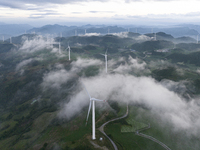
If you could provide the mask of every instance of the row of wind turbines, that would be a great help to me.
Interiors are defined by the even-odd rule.
[[[102,101],[100,102],[104,101],[105,103],[105,100],[98,99],[91,97],[85,86],[84,87],[89,97],[89,101],[90,100],[88,112],[86,120],[86,126],[87,124],[91,108],[92,106],[92,139],[94,140],[96,139],[95,128],[95,101]],[[106,54],[100,54],[104,56],[105,56],[105,70],[107,74],[107,49],[105,53]],[[70,53],[71,49],[69,45],[69,44],[68,42],[68,47],[67,47],[69,58],[70,61]]]

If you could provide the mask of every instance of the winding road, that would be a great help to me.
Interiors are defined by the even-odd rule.
[[[136,131],[136,135],[146,138],[147,138],[157,143],[167,150],[172,150],[170,148],[165,145],[165,144],[154,138],[148,135],[147,135],[140,133],[138,132],[140,131]],[[149,128],[150,128],[150,127],[149,126]]]
[[[113,146],[115,150],[119,150],[118,149],[116,145],[112,140],[110,137],[108,137],[104,131],[104,129],[105,125],[106,125],[111,122],[121,119],[125,118],[126,116],[127,118],[128,112],[128,103],[127,106],[127,110],[125,115],[121,117],[110,120],[103,124],[99,129],[99,131],[103,134],[109,139]],[[171,150],[170,148],[165,145],[165,144],[154,138],[148,135],[146,135],[138,132],[148,129],[150,129],[150,125],[149,123],[148,127],[141,129],[136,131],[135,134],[142,137],[147,138],[159,144],[164,148],[167,150]]]
[[[121,117],[110,120],[102,125],[99,129],[99,131],[103,134],[109,139],[113,146],[115,150],[119,150],[118,149],[116,145],[112,140],[112,139],[109,138],[104,131],[104,129],[105,125],[106,125],[111,122],[121,119],[127,117],[128,113],[128,103],[127,106],[127,110],[125,115]]]

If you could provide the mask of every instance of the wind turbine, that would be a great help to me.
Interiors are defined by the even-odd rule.
[[[77,36],[77,30],[75,30],[75,36]]]
[[[12,43],[12,37],[10,37],[10,43]]]
[[[61,43],[59,41],[58,45],[59,43],[59,54],[61,54]]]
[[[197,36],[197,43],[198,45],[198,40],[199,34]]]
[[[68,42],[68,48],[67,48],[69,51],[69,61],[70,59],[70,50],[71,50]]]
[[[104,101],[105,103],[105,100],[102,100],[94,98],[91,97],[85,86],[84,85],[85,90],[86,90],[89,97],[89,101],[90,100],[88,112],[86,122],[86,126],[87,124],[89,115],[91,107],[92,104],[92,139],[95,140],[96,139],[95,132],[95,101]]]
[[[4,41],[4,35],[3,37],[3,43]]]
[[[105,56],[105,64],[106,74],[107,72],[107,49],[105,53],[106,54],[100,54],[104,56]]]

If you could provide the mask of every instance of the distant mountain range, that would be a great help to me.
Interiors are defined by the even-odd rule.
[[[5,24],[1,22],[0,23],[0,36],[3,36],[4,36],[5,39],[10,38],[8,37],[19,35],[24,33],[29,30],[33,28],[32,26],[25,24]],[[2,38],[0,37],[0,38],[1,40]]]
[[[13,36],[17,36],[22,34],[25,33],[34,33],[44,35],[50,35],[54,37],[68,37],[76,35],[95,34],[93,33],[104,35],[108,33],[109,33],[132,32],[136,34],[145,34],[148,36],[155,36],[152,34],[156,33],[160,33],[156,35],[159,40],[160,36],[166,36],[164,37],[168,39],[167,40],[179,37],[189,37],[196,38],[200,31],[200,26],[196,25],[188,25],[184,24],[171,27],[159,27],[137,26],[137,27],[133,25],[133,26],[126,27],[128,26],[118,26],[96,25],[92,25],[88,24],[83,26],[75,26],[57,25],[59,24],[51,25],[47,25],[40,27],[32,27],[31,25],[23,24],[6,24],[2,22],[0,22],[0,40],[4,38],[7,39]],[[177,39],[178,43],[181,40],[186,40],[182,38],[183,39]],[[194,42],[194,40],[190,39],[191,42]],[[162,33],[166,33],[166,35],[162,35]]]

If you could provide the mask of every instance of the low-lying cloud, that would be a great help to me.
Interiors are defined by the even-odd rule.
[[[20,70],[20,69],[33,61],[33,59],[31,57],[30,59],[24,60],[18,64],[17,63],[16,70],[16,71]]]
[[[24,41],[22,47],[20,47],[19,51],[29,53],[31,53],[42,50],[46,48],[52,48],[52,44],[50,44],[54,42],[54,40],[53,39],[49,40],[44,39],[42,36],[38,36],[34,37],[35,38],[29,40],[27,37],[24,37]]]
[[[104,75],[100,74],[100,75],[90,78],[82,78],[81,81],[87,88],[91,96],[96,98],[109,100],[110,99],[126,103],[134,102],[132,103],[143,105],[150,109],[153,112],[157,114],[164,120],[172,123],[172,124],[176,130],[185,130],[189,131],[192,129],[193,132],[191,133],[197,135],[200,128],[199,124],[200,120],[199,114],[200,110],[195,101],[196,100],[191,100],[190,102],[186,102],[181,96],[171,90],[167,88],[150,77],[137,77],[129,75],[116,74],[112,74]],[[73,96],[71,98],[70,102],[66,104],[64,108],[60,112],[61,116],[69,119],[70,118],[81,111],[83,107],[89,105],[89,100],[86,92],[83,87],[80,92]]]
[[[120,58],[116,61],[112,60],[109,62],[109,66],[112,67],[113,71],[117,73],[121,73],[124,74],[132,72],[137,73],[151,72],[146,68],[147,64],[143,61],[142,61],[137,58],[135,59],[130,56],[129,55],[128,62],[125,62],[127,61],[123,58]],[[120,65],[117,65],[118,64]]]
[[[67,83],[67,81],[68,81],[78,75],[76,74],[79,73],[81,70],[90,66],[99,65],[103,64],[102,63],[100,60],[94,59],[86,59],[78,58],[77,61],[73,61],[71,64],[71,69],[69,70],[64,69],[62,64],[56,64],[56,66],[57,70],[54,70],[44,75],[43,80],[43,81],[42,85],[43,89],[50,88],[54,88],[58,89],[60,88],[62,84]]]
[[[83,83],[84,84],[91,96],[99,99],[106,100],[113,100],[126,103],[132,103],[142,105],[149,109],[149,111],[158,116],[160,116],[160,119],[167,123],[170,122],[174,130],[181,131],[186,131],[189,135],[193,135],[198,136],[200,129],[199,121],[200,123],[200,118],[198,114],[200,113],[200,108],[198,102],[198,98],[194,99],[190,97],[186,100],[182,95],[187,92],[186,83],[187,81],[176,82],[168,80],[162,80],[160,83],[151,77],[146,77],[142,76],[138,77],[125,73],[120,74],[116,71],[111,74],[106,74],[104,69],[100,70],[101,72],[95,76],[92,77],[78,76],[77,75],[81,70],[90,66],[99,65],[99,67],[104,66],[104,62],[96,59],[85,59],[79,58],[71,63],[71,69],[66,70],[62,64],[56,64],[55,67],[56,69],[44,75],[43,80],[42,86],[44,90],[47,88],[55,88],[57,89],[61,88],[62,84],[67,83],[68,81],[76,76],[78,77],[78,84],[75,91],[67,98],[69,101],[62,105],[62,109],[60,111],[59,116],[64,118],[69,119],[81,112],[84,107],[88,107],[89,103],[89,98],[86,91],[83,87]],[[128,69],[130,68],[140,71],[147,70],[146,63],[130,57],[127,62],[122,58],[116,61],[112,60],[107,61],[110,66],[107,69],[124,70],[127,72],[132,71]],[[164,62],[160,62],[161,67]],[[121,67],[118,63],[122,62]],[[150,64],[154,67],[154,64]]]

